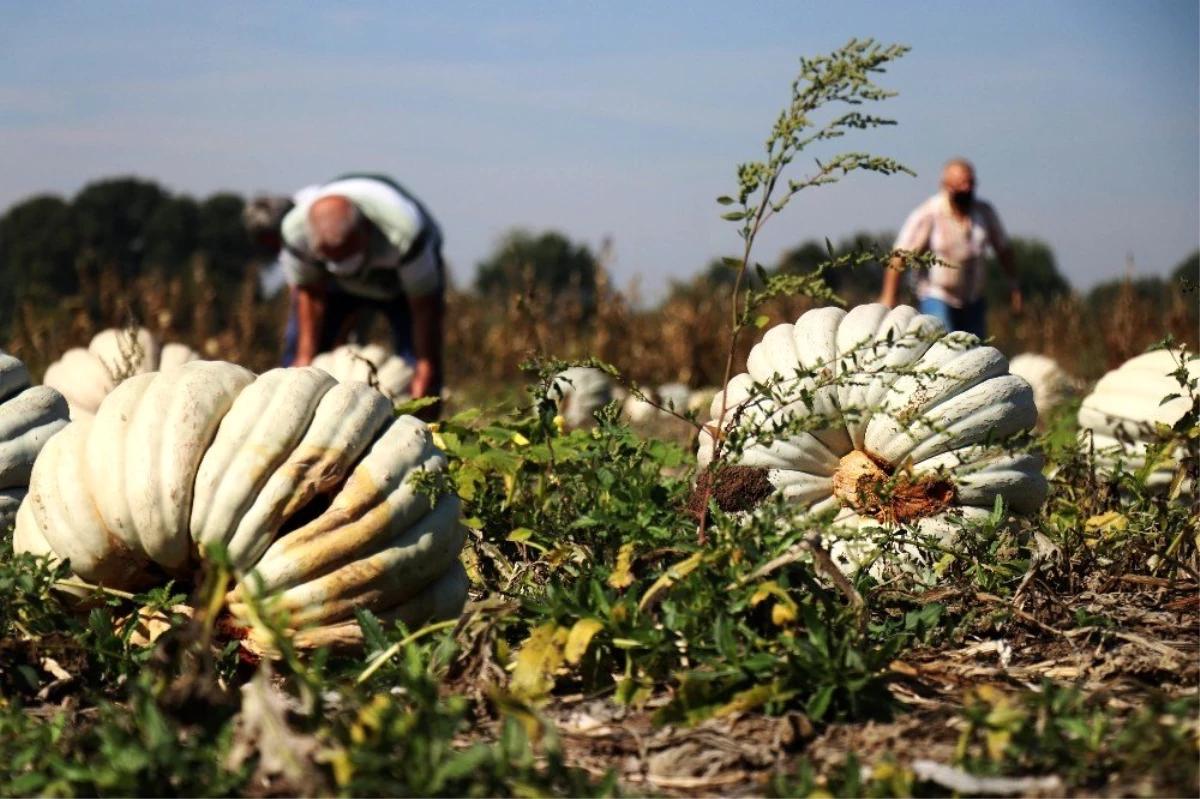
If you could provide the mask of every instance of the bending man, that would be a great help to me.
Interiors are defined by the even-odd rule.
[[[344,342],[364,311],[380,311],[390,323],[394,352],[413,363],[412,397],[439,397],[443,381],[444,268],[441,230],[422,204],[391,179],[373,175],[349,175],[326,184],[300,201],[285,217],[281,226],[284,249],[281,259],[291,284],[296,288],[296,348],[293,366],[307,366],[318,353],[329,351]]]

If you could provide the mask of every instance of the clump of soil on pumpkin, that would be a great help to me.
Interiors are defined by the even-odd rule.
[[[709,490],[711,485],[711,498],[716,500],[718,508],[725,512],[738,512],[752,510],[773,493],[776,489],[767,478],[767,470],[743,466],[726,466],[718,470],[710,468],[700,475],[686,505],[686,511],[699,520],[708,515]]]

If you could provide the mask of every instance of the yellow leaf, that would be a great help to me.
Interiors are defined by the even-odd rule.
[[[526,446],[530,444],[530,440],[518,432],[514,432],[512,436],[512,442],[518,446]]]
[[[524,542],[529,540],[533,534],[533,530],[525,527],[518,527],[511,531],[507,538],[508,541],[513,542]]]
[[[570,665],[578,664],[587,650],[591,640],[598,631],[602,630],[604,626],[599,620],[591,618],[585,618],[577,621],[572,627],[566,641],[565,650],[565,659]]]
[[[607,584],[616,589],[625,588],[632,584],[633,578],[631,571],[632,558],[635,547],[631,544],[623,544],[618,552],[616,568],[607,580]]]
[[[563,646],[567,640],[568,630],[551,622],[535,628],[517,652],[510,685],[512,693],[523,700],[534,702],[545,699],[554,685],[554,675],[563,662]]]
[[[750,598],[749,602],[752,607],[756,606],[769,597],[773,595],[778,595],[779,587],[775,581],[766,581],[758,586]]]
[[[643,610],[661,594],[671,587],[676,582],[694,571],[702,563],[702,553],[697,553],[669,568],[666,573],[660,576],[645,594],[639,604],[639,610]]]
[[[777,626],[784,626],[797,618],[798,614],[796,605],[787,592],[774,581],[766,581],[758,586],[749,601],[752,607],[760,604],[769,597],[773,597],[776,601],[771,609],[772,622]]]
[[[346,749],[338,747],[333,754],[326,759],[331,764],[336,784],[340,787],[346,786],[350,781],[354,774],[354,767]]]
[[[1005,752],[1011,739],[1011,733],[1007,730],[989,730],[986,734],[986,745],[989,757],[994,761],[999,761],[1004,759]]]
[[[791,603],[777,602],[772,608],[771,614],[773,623],[777,626],[784,626],[796,620],[797,616],[794,604]]]
[[[440,433],[433,431],[432,434],[432,441],[437,448],[443,451],[447,449],[446,445]]]
[[[1128,525],[1128,519],[1118,511],[1113,510],[1090,518],[1085,522],[1085,529],[1089,531],[1121,531],[1126,529]]]

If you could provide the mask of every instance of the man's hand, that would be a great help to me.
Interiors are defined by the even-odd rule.
[[[324,285],[298,286],[296,308],[297,330],[297,344],[293,367],[310,366],[317,353],[318,342],[324,321],[325,311],[325,297],[326,291]]]
[[[882,289],[879,302],[890,308],[896,308],[898,293],[901,280],[901,271],[904,265],[903,258],[895,257],[890,262],[888,267],[884,272]]]
[[[415,365],[414,375],[409,387],[410,393],[414,399],[418,399],[433,396],[432,392],[436,375],[433,363],[427,359],[419,359]],[[416,417],[427,422],[435,421],[440,417],[442,406],[439,396],[437,402],[415,412]]]

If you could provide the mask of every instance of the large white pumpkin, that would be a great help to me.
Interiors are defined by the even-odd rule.
[[[1036,424],[1037,413],[1029,383],[1009,373],[1004,355],[965,333],[947,333],[937,320],[910,307],[868,304],[846,311],[830,307],[808,311],[793,324],[782,324],[770,329],[748,355],[747,372],[734,377],[727,386],[725,432],[738,431],[748,437],[740,455],[729,455],[728,464],[764,471],[771,488],[804,515],[837,509],[831,550],[842,566],[852,570],[875,562],[880,552],[857,532],[871,528],[896,529],[910,558],[924,554],[912,542],[929,535],[949,545],[965,523],[985,518],[1000,495],[1009,509],[1021,514],[1036,513],[1048,493],[1041,456],[1000,444]],[[701,435],[699,461],[702,469],[710,465],[723,397],[719,392],[710,408],[714,420]]]
[[[340,382],[359,381],[373,385],[394,404],[410,398],[411,394],[409,389],[414,372],[409,363],[377,344],[357,345],[342,345],[331,352],[318,354],[313,360],[312,365],[325,371]]]
[[[444,472],[447,463],[424,423],[408,415],[396,419],[385,396],[361,382],[340,383],[315,367],[270,370],[259,376],[230,363],[197,361],[172,370],[130,377],[106,397],[95,417],[75,420],[47,443],[33,468],[28,495],[19,510],[14,544],[19,551],[39,552],[70,560],[70,568],[85,581],[133,591],[169,577],[192,578],[209,544],[222,543],[242,581],[227,597],[236,616],[245,610],[246,591],[259,588],[291,613],[300,646],[354,641],[359,633],[352,613],[356,606],[411,623],[457,615],[465,601],[466,578],[457,557],[465,540],[458,497],[445,493],[434,503],[413,485],[417,472]]]
[[[185,345],[173,343],[162,346],[151,332],[143,328],[135,330],[110,328],[97,333],[86,348],[72,348],[48,367],[42,383],[59,391],[67,400],[72,419],[94,415],[104,398],[123,380],[129,377],[179,365],[200,358],[199,354]]]
[[[568,428],[573,429],[579,428],[591,423],[595,413],[605,407],[613,398],[613,381],[607,373],[594,367],[569,367],[558,374],[552,383],[547,396],[555,403]]]
[[[1094,446],[1097,465],[1102,473],[1111,474],[1119,463],[1125,472],[1135,472],[1144,466],[1147,446],[1158,441],[1156,424],[1172,426],[1191,408],[1191,401],[1173,373],[1179,369],[1181,360],[1170,350],[1157,350],[1134,357],[1103,376],[1082,403],[1078,416],[1080,439],[1085,446]],[[1176,450],[1170,459],[1150,474],[1147,484],[1153,488],[1166,487],[1172,481],[1181,452]],[[1189,380],[1200,380],[1200,355],[1189,353],[1184,356]],[[1191,492],[1193,488],[1188,480],[1184,485],[1184,492]],[[1164,399],[1171,395],[1181,395],[1165,403]]]
[[[0,351],[0,531],[6,531],[13,523],[19,506],[26,493],[35,459],[49,438],[68,424],[68,409],[66,401],[56,390],[45,386],[32,387],[29,373],[23,362],[12,356]]]
[[[1045,421],[1049,414],[1069,400],[1078,391],[1078,382],[1060,367],[1055,360],[1045,355],[1033,353],[1023,353],[1015,356],[1009,361],[1009,371],[1024,378],[1032,387],[1040,418]]]

